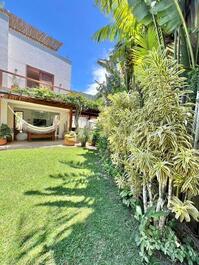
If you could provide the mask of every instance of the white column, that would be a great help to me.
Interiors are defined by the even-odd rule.
[[[1,99],[0,112],[0,123],[3,124],[1,123],[7,124],[8,116],[8,106],[7,102],[3,99]]]
[[[68,120],[69,122],[68,117],[68,110],[63,110],[65,111],[61,111],[60,114],[60,122],[61,120],[59,127],[59,136],[58,134],[59,139],[63,139],[65,131],[67,131],[68,127]]]

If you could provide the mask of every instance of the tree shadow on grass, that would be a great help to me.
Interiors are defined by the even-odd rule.
[[[59,162],[73,170],[72,174],[65,172],[64,174],[50,175],[49,177],[60,185],[47,187],[42,190],[32,190],[24,192],[26,196],[35,196],[41,201],[34,206],[48,210],[46,219],[40,228],[34,228],[29,225],[28,233],[25,228],[29,221],[23,215],[18,226],[16,240],[18,244],[19,253],[16,260],[16,264],[40,264],[73,265],[137,265],[141,264],[139,260],[138,253],[134,240],[133,224],[130,216],[127,210],[121,206],[117,193],[111,182],[100,175],[100,169],[93,151],[89,151],[83,155],[84,162],[66,161]],[[83,173],[84,169],[88,170],[89,174]]]

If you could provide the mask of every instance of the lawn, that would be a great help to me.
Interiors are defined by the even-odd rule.
[[[0,265],[27,265],[31,264],[68,265],[137,265],[141,264],[138,254],[138,250],[135,244],[135,235],[137,227],[135,220],[130,215],[129,211],[120,202],[117,189],[109,178],[102,174],[97,155],[94,151],[90,151],[79,148],[42,148],[36,149],[5,151],[0,152],[0,259]]]

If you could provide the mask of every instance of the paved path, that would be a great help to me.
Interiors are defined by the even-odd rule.
[[[0,146],[0,151],[3,150],[11,150],[20,149],[37,148],[43,148],[60,147],[66,148],[69,146],[64,145],[63,142],[64,142],[63,140],[47,141],[41,140],[43,141],[30,141],[32,142],[24,141],[16,141],[6,144],[8,145]],[[96,148],[91,146],[87,146],[88,149],[96,149]],[[79,144],[76,145],[79,146]],[[74,147],[76,147],[75,145]]]

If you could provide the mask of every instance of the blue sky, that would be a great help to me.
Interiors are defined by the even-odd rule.
[[[92,34],[110,21],[108,20],[95,5],[93,0],[36,0],[32,1],[26,0],[4,0],[5,4],[5,8],[23,19],[27,22],[53,37],[63,42],[64,44],[59,53],[64,56],[69,58],[72,62],[72,82],[71,86],[74,90],[91,92],[95,90],[95,79],[102,81],[103,77],[104,71],[97,66],[96,61],[100,58],[104,58],[113,45],[113,43],[107,41],[99,44],[92,40]]]

